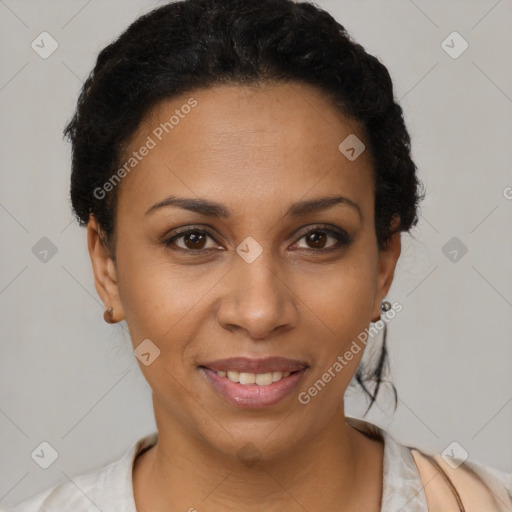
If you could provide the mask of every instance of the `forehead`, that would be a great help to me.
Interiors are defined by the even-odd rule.
[[[249,206],[248,199],[266,202],[277,201],[282,204],[298,200],[303,196],[339,192],[363,203],[373,201],[373,180],[369,151],[364,150],[356,160],[350,160],[338,147],[348,137],[364,142],[362,125],[345,117],[315,88],[297,83],[282,83],[259,86],[221,86],[198,90],[158,103],[144,118],[135,134],[127,144],[120,163],[128,169],[120,185],[119,207],[128,206],[142,214],[152,204],[169,194],[221,198],[234,205]],[[133,166],[126,165],[130,159]]]

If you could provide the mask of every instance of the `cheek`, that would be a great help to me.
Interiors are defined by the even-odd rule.
[[[315,416],[320,425],[338,407],[360,363],[366,348],[365,339],[361,334],[367,333],[370,321],[371,291],[372,287],[370,279],[353,278],[351,274],[342,273],[335,278],[329,279],[326,287],[327,293],[318,296],[313,311],[321,322],[315,318],[310,329],[314,336],[314,351],[312,355],[314,364],[298,398],[301,404],[307,404],[315,410]]]
[[[370,325],[375,286],[374,262],[371,255],[355,254],[337,265],[315,282],[315,286],[303,289],[304,302],[312,312],[313,324],[310,331],[315,331],[315,357],[317,364],[313,381],[329,370],[336,375],[335,384],[330,386],[335,395],[334,388],[339,391],[348,385],[359,364],[365,349],[366,334]],[[338,355],[343,358],[342,363],[338,359]]]
[[[180,345],[181,340],[187,340],[188,330],[192,328],[191,320],[210,290],[218,280],[218,276],[200,265],[187,267],[174,264],[166,256],[165,251],[126,247],[124,252],[119,251],[118,265],[119,273],[119,291],[126,319],[134,347],[144,339],[148,338],[154,341],[161,349],[165,346],[165,351],[175,353],[183,349]]]
[[[340,334],[344,339],[358,334],[361,328],[366,328],[370,320],[375,288],[375,273],[370,259],[355,254],[352,258],[343,261],[322,278],[322,285],[318,284],[309,295],[313,304],[317,305],[315,311],[333,331]]]
[[[119,244],[118,256],[119,292],[126,319],[134,345],[139,338],[160,338],[164,329],[170,330],[180,314],[180,285],[172,278],[169,265],[165,265],[154,260],[154,256],[138,247],[125,244]]]
[[[158,356],[147,365],[140,359],[139,364],[140,369],[153,392],[155,397],[165,402],[167,407],[172,409],[174,415],[179,417],[180,409],[186,410],[185,403],[187,399],[187,394],[180,382],[184,382],[187,376],[186,356],[190,339],[195,337],[196,322],[193,322],[194,306],[200,299],[198,291],[186,286],[175,267],[145,258],[144,263],[136,262],[134,257],[125,257],[120,265],[120,294],[134,351],[144,340],[149,339],[159,349]],[[156,350],[153,345],[149,345],[151,354]]]

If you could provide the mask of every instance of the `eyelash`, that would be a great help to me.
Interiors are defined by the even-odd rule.
[[[338,246],[330,247],[323,249],[304,249],[302,248],[298,250],[305,250],[317,253],[326,253],[348,247],[352,244],[353,240],[352,237],[342,230],[337,231],[324,226],[317,226],[302,234],[300,238],[296,241],[299,241],[313,233],[321,233],[329,235],[336,239],[338,242]],[[165,239],[162,243],[164,246],[170,248],[174,241],[188,234],[194,233],[197,234],[206,235],[216,242],[215,236],[208,229],[200,228],[187,228],[182,231],[176,232],[172,236]],[[208,251],[212,249],[184,249],[180,247],[176,247],[171,250],[175,250],[191,256],[197,255],[204,251]]]

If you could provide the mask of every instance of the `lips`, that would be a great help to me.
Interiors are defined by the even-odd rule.
[[[212,388],[228,402],[237,407],[255,409],[269,407],[277,404],[286,398],[291,396],[294,391],[300,384],[309,367],[305,361],[276,356],[259,359],[243,357],[236,357],[220,359],[206,362],[198,366],[201,373]]]
[[[294,372],[308,367],[307,363],[302,361],[281,357],[270,357],[262,359],[252,359],[244,357],[235,357],[222,359],[206,362],[199,365],[214,371],[230,371],[244,373],[262,374],[272,372]]]

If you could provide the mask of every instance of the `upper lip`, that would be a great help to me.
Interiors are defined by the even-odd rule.
[[[289,372],[300,370],[308,366],[305,362],[281,357],[269,357],[261,359],[254,359],[243,357],[230,358],[220,359],[199,365],[215,371],[233,371],[249,373],[265,373],[278,371]]]

